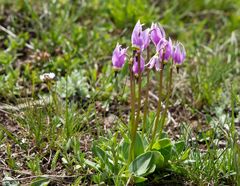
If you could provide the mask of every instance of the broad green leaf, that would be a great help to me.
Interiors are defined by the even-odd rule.
[[[152,149],[156,150],[160,150],[161,147],[160,146],[159,142],[157,141],[153,144]]]
[[[151,152],[147,152],[139,156],[134,160],[133,161],[130,165],[129,168],[130,172],[134,173],[134,175],[139,176],[144,176],[147,172],[154,164],[153,158],[153,154]]]
[[[135,176],[145,176],[154,172],[156,167],[160,167],[162,166],[164,161],[164,157],[162,156],[160,152],[156,151],[151,151],[144,153],[140,155],[130,164],[129,168],[130,172],[134,173]]]
[[[152,148],[156,150],[159,150],[168,146],[172,146],[171,140],[168,138],[165,138],[161,139],[155,142]]]
[[[140,134],[138,132],[136,135],[136,141],[134,149],[135,157],[139,156],[140,154],[144,153],[144,147],[142,138]]]
[[[154,157],[154,161],[157,167],[159,168],[163,167],[164,161],[165,159],[163,155],[158,151],[152,151],[152,153]]]
[[[120,144],[121,152],[123,157],[127,162],[129,152],[129,148],[130,144],[124,141],[123,141],[121,145]]]
[[[172,150],[172,143],[170,139],[168,138],[164,138],[162,139],[161,139],[154,143],[153,148],[153,149],[157,150],[164,156],[165,164],[167,164],[169,159],[171,158]]]
[[[172,143],[170,139],[168,138],[164,138],[159,140],[160,148],[164,148],[168,146],[172,146]]]

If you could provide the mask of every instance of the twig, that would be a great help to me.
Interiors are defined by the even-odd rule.
[[[7,166],[7,165],[4,161],[0,159],[0,161],[3,165]]]
[[[14,170],[6,167],[0,166],[0,170],[13,171],[20,174],[28,175],[32,175],[31,172],[25,171]]]
[[[21,178],[17,178],[9,179],[10,180],[5,179],[4,181],[20,181],[29,179],[40,178],[48,178],[56,180],[58,178],[74,178],[78,176],[83,176],[81,175],[68,176],[60,175],[40,175],[36,176],[30,176]]]
[[[1,25],[0,26],[0,30],[4,31],[6,33],[12,37],[15,38],[17,37],[15,34]],[[25,46],[30,49],[33,50],[34,50],[34,47],[31,45],[27,43],[25,43]]]
[[[54,179],[57,178],[74,178],[80,176],[84,176],[84,174],[72,175],[69,176],[65,175],[51,175],[45,174],[41,175],[33,176],[32,175],[31,173],[27,171],[21,171],[15,170],[5,167],[0,166],[1,171],[2,170],[13,171],[17,173],[27,175],[31,175],[31,176],[26,177],[22,178],[18,178],[14,179],[16,178],[9,180],[3,180],[6,181],[19,181],[28,179],[39,178],[39,177],[46,178]],[[89,175],[93,175],[95,174],[91,174]]]
[[[11,114],[10,113],[0,108],[0,112],[7,114]]]

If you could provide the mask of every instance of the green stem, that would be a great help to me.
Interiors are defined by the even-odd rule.
[[[163,116],[160,123],[160,134],[159,132],[160,136],[162,133],[165,121],[167,112],[169,105],[169,97],[170,99],[172,88],[171,90],[172,82],[172,78],[173,68],[171,64],[170,69],[169,76],[168,91],[166,100],[166,104],[163,114]]]
[[[155,140],[157,130],[159,121],[160,114],[162,106],[161,107],[162,97],[162,88],[163,72],[163,60],[162,61],[160,65],[160,72],[159,87],[159,94],[158,99],[159,97],[158,103],[156,116],[154,122],[152,134],[152,137],[150,145],[150,149],[151,149],[153,144]],[[164,57],[164,55],[162,56]],[[165,59],[163,58],[161,59]]]
[[[138,53],[138,72],[139,70],[138,75],[138,103],[137,114],[135,122],[135,130],[137,130],[137,128],[140,118],[141,102],[141,82],[142,76],[141,78],[142,74],[140,68],[141,68],[140,63],[140,53]]]
[[[142,138],[144,135],[146,126],[146,122],[148,113],[148,106],[149,90],[150,75],[150,71],[151,70],[147,69],[147,79],[146,92],[145,96],[144,109],[143,123],[142,132]],[[147,51],[147,62],[149,61],[150,55],[150,49],[148,46]]]
[[[140,117],[141,101],[141,70],[140,59],[141,61],[140,57],[140,53],[138,53],[138,80],[138,98],[137,113],[136,118],[133,129],[132,142],[132,150],[131,148],[132,153],[132,157],[133,159],[135,158],[134,149],[136,139],[136,135],[139,121]]]
[[[130,101],[131,107],[130,124],[131,143],[130,145],[129,152],[128,160],[128,164],[130,164],[133,159],[134,156],[132,148],[133,150],[134,148],[133,139],[134,133],[133,135],[134,130],[135,116],[135,80],[134,75],[132,69],[134,60],[135,52],[133,52],[133,60],[131,64],[129,64],[130,81],[131,100]]]
[[[66,88],[65,86],[66,90],[66,101],[65,105],[66,103],[65,108],[65,122],[66,134],[68,140],[70,137],[70,128],[72,128],[68,125],[70,125],[69,120],[69,112],[68,105],[69,107],[68,102],[68,73],[66,76]]]

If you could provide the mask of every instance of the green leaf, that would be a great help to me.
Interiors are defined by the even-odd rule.
[[[140,134],[138,132],[136,135],[136,142],[134,147],[134,151],[135,157],[139,156],[140,154],[144,153],[144,147],[142,138]]]
[[[169,159],[171,158],[172,152],[172,145],[173,147],[171,140],[168,138],[165,138],[161,139],[154,143],[153,148],[153,149],[157,150],[164,156],[165,164],[167,164]]]
[[[160,146],[162,148],[169,147],[167,146],[172,146],[172,143],[170,139],[168,138],[164,138],[159,140]]]
[[[139,183],[143,182],[147,180],[147,178],[139,176],[134,176],[134,183]]]
[[[154,164],[153,159],[152,161],[153,157],[153,156],[151,152],[147,152],[139,156],[130,164],[129,168],[130,172],[134,173],[134,175],[138,176],[142,176],[146,174],[147,174],[147,172]]]
[[[160,146],[159,142],[157,141],[153,144],[152,149],[156,150],[160,150],[161,147]]]
[[[5,176],[2,181],[2,185],[5,186],[19,186],[20,184],[18,181],[14,180],[15,179],[9,176]]]
[[[130,172],[131,172],[136,176],[145,176],[154,172],[156,167],[158,166],[158,167],[162,166],[162,165],[164,161],[164,157],[162,156],[160,152],[156,151],[151,151],[144,153],[140,155],[130,164],[129,168]]]
[[[1,50],[0,55],[0,64],[3,65],[11,65],[9,64],[13,62],[13,58],[9,53],[3,52]]]
[[[41,179],[41,177],[36,179],[35,179],[31,182],[31,186],[47,186],[50,182],[51,181],[47,178],[42,177]]]
[[[95,155],[96,156],[103,162],[105,162],[107,158],[107,156],[105,152],[100,148],[94,145],[93,148],[93,152]]]
[[[186,150],[183,154],[180,159],[183,161],[187,159],[189,155],[190,151],[190,148]]]
[[[162,152],[156,151],[152,151],[154,157],[154,161],[157,167],[159,168],[163,167],[165,159],[165,157],[160,153]]]
[[[161,139],[154,143],[153,147],[152,148],[156,150],[159,150],[166,147],[171,146],[172,146],[171,140],[168,138],[165,138]]]
[[[127,161],[128,159],[129,152],[129,148],[130,144],[124,141],[123,141],[121,145],[120,144],[121,153],[125,160]]]
[[[184,150],[185,146],[185,145],[184,141],[178,141],[180,142],[176,142],[175,145],[175,149],[177,154],[179,154]]]
[[[98,157],[103,164],[107,166],[107,168],[111,171],[113,171],[113,165],[110,163],[109,158],[106,152],[100,148],[98,146],[94,145],[92,151],[93,149],[93,153],[96,154],[94,155]]]
[[[96,163],[89,160],[85,159],[84,163],[91,167],[100,172],[99,168],[101,167]]]
[[[59,159],[60,150],[57,150],[53,158],[51,165],[51,170],[55,170],[57,163],[58,157]]]

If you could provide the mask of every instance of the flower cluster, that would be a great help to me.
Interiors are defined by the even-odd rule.
[[[173,44],[171,38],[167,38],[164,29],[159,25],[153,22],[150,28],[143,30],[142,25],[139,20],[135,26],[133,30],[131,38],[132,46],[135,52],[133,58],[133,65],[132,70],[134,74],[137,74],[144,71],[145,66],[151,69],[154,67],[158,72],[160,69],[161,63],[167,63],[171,58],[176,66],[181,65],[185,59],[186,55],[185,49],[183,45],[179,42]],[[126,61],[127,52],[127,48],[123,48],[118,43],[113,52],[112,61],[113,65],[115,69],[121,69]],[[145,65],[145,61],[142,55],[144,50],[148,48],[151,42],[154,44],[156,52],[154,56],[148,61],[146,65]],[[138,62],[140,62],[140,70],[139,66]],[[140,60],[139,58],[140,55]]]
[[[159,24],[153,23],[150,28],[143,30],[142,25],[139,20],[135,26],[133,30],[131,38],[133,53],[132,59],[129,63],[130,80],[131,100],[130,129],[131,142],[129,152],[129,162],[135,159],[136,155],[134,149],[136,141],[136,136],[138,127],[142,126],[141,132],[142,136],[147,135],[146,130],[146,126],[148,114],[148,110],[149,84],[150,70],[147,70],[147,82],[145,94],[144,109],[143,118],[141,121],[141,107],[142,85],[142,74],[146,66],[149,69],[154,69],[159,72],[159,88],[158,105],[152,129],[148,136],[151,142],[150,143],[148,149],[152,149],[152,147],[157,136],[161,136],[164,124],[169,103],[169,98],[171,94],[172,76],[173,70],[173,66],[178,66],[182,64],[186,57],[186,53],[183,45],[179,42],[172,42],[171,38],[167,38],[164,30]],[[118,43],[113,52],[112,61],[114,69],[121,69],[124,65],[127,59],[127,52],[128,48],[123,48]],[[169,71],[169,77],[167,81],[163,81],[163,74],[164,64],[171,66],[165,70]],[[162,92],[163,86],[163,82],[166,83],[167,91],[167,97],[164,98]],[[155,50],[155,54],[150,58],[150,44],[152,43]],[[143,56],[145,50],[147,50],[147,62],[145,65],[144,54]],[[165,98],[166,105],[162,112],[162,100]],[[138,94],[135,93],[135,89],[136,85],[138,88]]]

